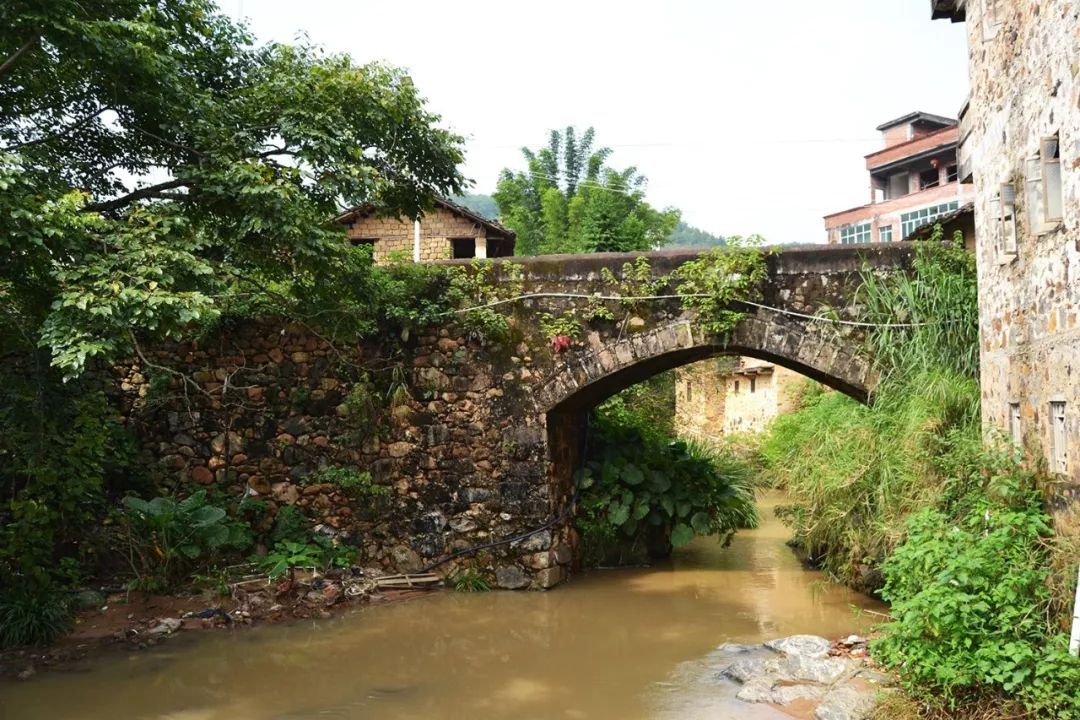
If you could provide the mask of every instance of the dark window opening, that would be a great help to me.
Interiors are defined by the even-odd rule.
[[[958,166],[954,164],[947,166],[946,171],[947,182],[956,182],[958,179]]]
[[[452,257],[455,259],[474,258],[476,251],[476,243],[475,238],[455,238],[451,240],[452,244]]]
[[[514,245],[512,241],[504,239],[495,239],[489,238],[487,242],[488,258],[507,257],[513,256],[514,252]]]
[[[939,184],[939,173],[936,168],[932,168],[919,173],[920,188],[925,189],[935,187]]]
[[[750,393],[754,393],[756,390],[756,378],[751,377],[750,380]]]
[[[740,388],[740,383],[737,379],[734,383],[734,393],[738,395]]]

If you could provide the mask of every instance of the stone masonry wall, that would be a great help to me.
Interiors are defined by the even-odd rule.
[[[145,348],[148,363],[133,362],[120,377],[128,422],[156,463],[161,484],[186,491],[205,487],[234,500],[247,497],[256,522],[268,529],[283,506],[296,506],[323,532],[357,546],[363,562],[397,572],[415,572],[460,550],[502,540],[514,540],[438,567],[445,574],[465,566],[479,571],[504,588],[548,588],[568,576],[581,549],[572,525],[573,477],[587,442],[586,414],[596,403],[641,379],[704,358],[737,352],[784,362],[852,394],[865,396],[875,380],[864,358],[859,332],[763,310],[752,312],[727,341],[704,333],[676,299],[632,310],[614,303],[617,320],[594,320],[563,350],[540,332],[540,313],[574,313],[577,301],[563,298],[507,306],[510,336],[494,342],[466,332],[455,322],[401,339],[396,336],[354,344],[333,344],[303,326],[268,320],[223,327],[214,337],[199,342]],[[768,256],[770,276],[762,294],[765,304],[808,314],[827,304],[845,316],[849,297],[867,261],[886,273],[909,262],[910,248],[897,244],[876,248],[790,248]],[[606,290],[600,268],[619,272],[631,254],[496,261],[492,282],[499,285],[510,262],[522,268],[522,292],[591,293]],[[334,466],[368,471],[385,496],[352,498],[318,472]],[[666,275],[694,254],[674,251],[649,255],[654,271]]]
[[[974,172],[980,315],[982,410],[986,425],[1008,434],[1011,430],[1032,454],[1045,459],[1066,485],[1065,493],[1075,495],[1080,474],[1080,383],[1075,373],[1080,373],[1080,71],[1080,5],[1072,0],[1036,0],[998,3],[997,18],[987,17],[984,3],[968,3],[967,22],[971,95],[963,152],[971,156]],[[1026,160],[1039,152],[1041,138],[1059,134],[1063,221],[1047,227],[1033,220],[1025,179]],[[1001,225],[996,198],[1003,183],[1015,190],[1017,222],[1016,252],[1010,253],[997,242]],[[1065,447],[1055,450],[1051,401],[1065,402]],[[1019,424],[1010,421],[1012,403],[1019,406]],[[1058,468],[1055,458],[1064,455],[1064,464]]]

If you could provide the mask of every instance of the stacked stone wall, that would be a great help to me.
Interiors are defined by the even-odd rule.
[[[976,198],[976,227],[979,279],[982,408],[985,424],[1007,435],[1013,428],[1010,404],[1019,404],[1020,420],[1017,439],[1065,482],[1064,494],[1075,496],[1080,475],[1080,333],[1080,70],[1080,53],[1080,5],[1070,0],[1038,0],[1031,2],[997,3],[997,21],[985,16],[985,3],[968,3],[967,20],[971,93],[963,151],[972,160]],[[1025,174],[1027,160],[1038,153],[1041,139],[1057,133],[1060,141],[1063,222],[1044,227],[1033,216]],[[1016,198],[1016,252],[1011,252],[999,242],[1001,227],[998,197],[1002,184],[1012,187]],[[1066,467],[1056,467],[1050,402],[1064,401],[1066,413]]]
[[[391,217],[372,216],[353,220],[348,229],[348,237],[357,240],[374,240],[374,257],[377,262],[388,262],[398,255],[408,261],[413,259],[414,225],[412,221]],[[465,218],[440,207],[421,218],[420,260],[426,262],[448,259],[452,256],[452,238],[483,238],[487,236],[484,228]]]

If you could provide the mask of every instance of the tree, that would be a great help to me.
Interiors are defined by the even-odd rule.
[[[665,242],[678,221],[678,210],[671,209],[657,210],[644,201],[645,177],[632,167],[619,171],[605,165],[611,153],[609,148],[594,149],[595,131],[590,127],[579,137],[574,127],[567,127],[564,132],[552,131],[547,146],[536,151],[522,149],[527,166],[525,171],[502,170],[494,197],[498,205],[501,220],[517,233],[517,252],[524,255],[610,251],[648,250]]]
[[[245,30],[218,12],[211,0],[114,0],[105,4],[66,0],[12,0],[0,7],[0,247],[6,259],[0,272],[0,300],[6,310],[0,332],[51,349],[52,363],[70,377],[81,372],[89,359],[130,351],[133,334],[179,334],[257,295],[291,313],[327,299],[325,288],[348,295],[336,276],[364,271],[333,217],[344,207],[371,201],[391,213],[413,217],[435,194],[460,191],[461,138],[436,127],[439,118],[427,111],[410,78],[397,68],[376,64],[357,66],[346,56],[324,54],[310,45],[255,45]]]
[[[344,333],[371,330],[379,314],[415,312],[400,298],[402,284],[373,271],[369,252],[352,246],[334,217],[345,207],[370,202],[388,213],[414,217],[435,195],[461,191],[462,138],[439,128],[407,74],[383,64],[356,65],[346,56],[325,54],[310,45],[255,45],[245,29],[221,15],[212,0],[5,0],[0,6],[0,498],[0,606],[9,587],[50,589],[55,581],[71,582],[92,564],[93,547],[106,535],[94,530],[110,496],[132,489],[137,466],[124,466],[131,446],[99,386],[110,376],[89,371],[139,351],[143,342],[163,337],[192,337],[225,316],[270,313]]]
[[[699,248],[709,248],[726,244],[724,238],[710,233],[680,221],[675,227],[665,246],[670,247]]]
[[[464,193],[466,194],[456,195],[451,198],[452,201],[467,208],[484,217],[490,219],[496,219],[499,215],[498,205],[490,195],[474,193]]]

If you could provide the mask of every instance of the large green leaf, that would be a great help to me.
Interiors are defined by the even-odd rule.
[[[641,484],[644,480],[644,475],[641,469],[636,465],[627,463],[622,469],[621,476],[628,485],[635,486]]]
[[[630,516],[630,506],[621,502],[616,501],[609,507],[608,514],[608,521],[614,526],[618,527],[626,523]]]
[[[680,522],[673,527],[670,538],[671,542],[674,547],[681,547],[689,543],[694,538],[694,531],[690,526]]]
[[[191,515],[191,519],[195,527],[206,527],[219,522],[226,517],[226,512],[224,509],[210,505],[206,505],[195,510]]]
[[[702,510],[693,514],[691,518],[690,523],[696,534],[703,535],[708,535],[712,530],[712,519],[710,515]]]

